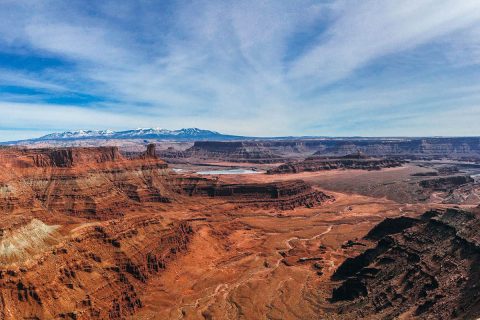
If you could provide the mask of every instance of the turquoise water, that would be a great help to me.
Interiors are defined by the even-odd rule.
[[[247,169],[227,169],[225,170],[216,170],[202,171],[196,172],[197,174],[206,175],[217,175],[236,174],[256,174],[265,173],[262,171],[258,171]]]

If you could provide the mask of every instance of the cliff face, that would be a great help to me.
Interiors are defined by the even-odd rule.
[[[411,156],[436,158],[441,157],[457,158],[466,157],[480,157],[480,138],[476,137],[463,137],[461,138],[423,138],[401,139],[373,139],[363,140],[349,139],[345,141],[327,142],[319,153],[320,154],[344,155],[360,151],[371,156]]]
[[[419,183],[423,188],[427,188],[435,190],[443,191],[447,191],[469,183],[473,183],[474,179],[469,176],[463,175],[459,175],[455,176],[452,176],[432,179],[424,180]]]
[[[168,267],[170,261],[186,250],[193,231],[187,223],[178,223],[168,227],[157,217],[142,217],[125,219],[122,224],[108,223],[87,226],[76,229],[68,236],[62,236],[52,227],[37,220],[17,226],[2,236],[0,240],[0,254],[2,265],[0,273],[0,317],[7,320],[22,319],[122,319],[133,314],[138,308],[142,307],[141,293],[148,284],[148,279]],[[37,234],[35,241],[28,242],[32,234]],[[15,251],[12,251],[11,243],[16,243]],[[19,244],[25,245],[20,249]]]
[[[0,175],[0,209],[13,213],[19,210],[38,208],[66,215],[83,218],[104,220],[123,216],[125,212],[150,202],[165,203],[173,202],[183,196],[204,196],[217,198],[232,202],[265,207],[276,207],[282,209],[287,209],[299,206],[312,206],[323,202],[330,198],[321,192],[312,189],[302,181],[244,185],[225,185],[213,180],[193,176],[189,177],[171,174],[167,169],[167,165],[155,156],[155,151],[150,147],[145,154],[134,159],[126,159],[120,156],[116,148],[48,150],[31,150],[27,151],[9,150],[9,153],[0,154],[1,165],[5,168]]]
[[[122,160],[122,157],[117,147],[101,147],[97,148],[74,148],[52,149],[43,149],[23,150],[22,153],[25,158],[23,162],[25,167],[33,166],[38,167],[69,167],[108,162]],[[31,162],[27,160],[31,158]]]
[[[274,153],[267,147],[261,143],[249,142],[213,142],[196,141],[193,146],[185,151],[186,157],[205,159],[215,159],[224,161],[239,162],[264,163],[272,163],[282,161],[280,156]]]
[[[190,224],[184,221],[167,221],[158,213],[139,214],[137,210],[144,207],[146,203],[175,201],[178,194],[169,189],[166,181],[169,174],[166,163],[154,156],[154,151],[151,146],[144,155],[135,159],[124,159],[116,148],[98,148],[36,149],[32,150],[0,149],[0,266],[0,319],[123,319],[131,315],[142,306],[140,294],[148,284],[150,278],[163,271],[176,256],[186,251],[191,237],[194,232]]]
[[[443,158],[480,160],[480,137],[460,137],[458,138],[403,138],[394,139],[384,138],[372,139],[350,138],[299,139],[295,140],[266,140],[244,141],[201,141],[195,142],[194,146],[184,151],[161,151],[160,156],[167,159],[190,158],[200,159],[205,158],[225,161],[267,163],[282,162],[286,160],[309,156],[324,156],[339,157],[359,152],[372,157],[419,158],[438,159]]]
[[[320,191],[315,190],[301,180],[281,182],[250,184],[222,184],[208,179],[193,177],[184,177],[182,178],[177,178],[175,182],[177,186],[177,192],[191,196],[203,196],[225,200],[241,206],[252,206],[262,208],[276,208],[282,210],[290,210],[299,207],[312,207],[328,201],[333,201],[334,198]]]
[[[269,174],[286,173],[292,173],[318,171],[340,169],[351,169],[374,170],[378,170],[385,168],[401,166],[404,162],[399,160],[387,159],[359,158],[348,157],[336,158],[310,157],[303,161],[289,162],[268,171]]]
[[[97,219],[105,219],[122,215],[124,210],[144,202],[166,202],[170,201],[163,183],[163,177],[166,173],[167,165],[161,160],[153,158],[128,160],[123,158],[119,153],[117,148],[75,148],[55,150],[19,150],[11,149],[0,154],[0,165],[4,168],[0,176],[0,202],[3,209],[10,212],[23,209],[34,208],[36,205],[46,209],[73,216]]]
[[[343,281],[333,292],[332,300],[339,303],[341,313],[347,318],[362,318],[374,315],[382,319],[391,319],[399,317],[410,318],[417,317],[423,319],[449,319],[453,318],[472,319],[480,316],[480,289],[478,285],[480,272],[480,219],[479,214],[452,209],[442,211],[432,211],[425,213],[421,219],[399,218],[379,224],[367,237],[378,241],[375,247],[354,258],[346,260],[337,270],[332,278]]]

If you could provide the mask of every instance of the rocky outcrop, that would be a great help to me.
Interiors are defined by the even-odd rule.
[[[117,148],[105,148],[72,148],[59,150],[41,149],[25,150],[7,149],[0,153],[0,166],[2,171],[0,175],[0,208],[8,212],[38,207],[51,211],[72,216],[94,219],[106,219],[122,216],[124,211],[146,202],[167,202],[172,201],[164,184],[164,177],[167,173],[167,164],[163,161],[149,156],[141,159],[126,159],[119,155]]]
[[[201,153],[210,150],[214,154],[218,145],[223,148],[235,148],[239,146],[245,150],[258,150],[264,153],[272,153],[274,157],[286,159],[312,155],[319,156],[339,157],[360,152],[371,157],[405,158],[434,159],[448,158],[453,159],[480,159],[480,137],[440,138],[327,138],[317,139],[313,138],[281,140],[262,140],[234,142],[221,142],[220,146],[217,142],[206,141],[197,145],[198,147],[190,150]],[[220,154],[225,153],[221,149]]]
[[[438,191],[448,191],[469,183],[473,183],[474,179],[467,175],[459,175],[453,176],[431,179],[425,180],[419,182],[421,187]]]
[[[157,158],[156,153],[156,148],[155,144],[149,144],[148,143],[146,152],[144,154],[144,158],[153,158],[153,159]]]
[[[184,151],[165,151],[160,154],[164,159],[186,158],[235,162],[264,163],[273,163],[283,161],[281,156],[276,154],[261,142],[243,141],[236,142],[204,141],[196,141],[192,147]]]
[[[58,241],[40,245],[32,242],[28,253],[36,253],[35,260],[31,255],[28,262],[8,260],[9,264],[3,264],[0,273],[0,311],[3,319],[11,320],[16,319],[125,319],[143,306],[141,294],[148,284],[149,279],[169,267],[169,263],[179,255],[186,251],[193,231],[189,223],[183,222],[167,225],[157,216],[152,215],[125,219],[120,223],[116,221],[83,227],[76,230],[66,237],[55,236]],[[22,226],[11,235],[5,235],[1,242],[14,241],[19,237],[18,233],[24,233],[25,240],[29,235]],[[45,225],[38,221],[33,223],[35,228],[46,229]]]
[[[376,245],[354,258],[347,259],[335,272],[333,279],[342,281],[338,287],[333,290],[332,301],[337,303],[342,316],[348,318],[367,318],[373,315],[380,319],[408,318],[433,319],[450,319],[454,318],[473,319],[480,315],[480,288],[479,284],[480,252],[480,218],[479,214],[453,209],[441,211],[428,211],[420,219],[406,218],[391,219],[378,225],[368,236],[374,240],[379,239]]]
[[[42,149],[26,150],[22,152],[28,157],[31,157],[35,166],[40,167],[70,167],[88,164],[89,163],[100,163],[116,161],[123,159],[117,147],[100,147],[98,148],[74,148],[52,149]]]
[[[415,225],[418,221],[417,219],[408,217],[399,217],[397,218],[387,218],[377,225],[371,230],[369,232],[365,237],[366,239],[373,240],[379,240],[385,236],[392,234],[398,233],[402,231]]]
[[[264,184],[222,184],[215,180],[193,176],[175,175],[170,173],[165,163],[156,157],[154,147],[150,146],[145,154],[140,157],[125,159],[116,155],[116,149],[100,148],[96,151],[91,148],[67,149],[65,154],[74,156],[65,158],[63,162],[66,166],[59,166],[60,161],[55,157],[57,153],[50,150],[23,150],[8,164],[13,170],[5,170],[0,178],[0,205],[3,210],[10,212],[38,207],[47,211],[75,217],[104,220],[121,217],[127,212],[142,206],[146,203],[168,203],[176,201],[183,196],[209,197],[221,199],[241,205],[247,205],[261,207],[274,207],[285,210],[301,206],[312,206],[322,203],[330,198],[322,192],[314,190],[302,181],[268,183]],[[57,159],[39,162],[35,159]]]
[[[240,142],[196,142],[191,148],[186,151],[192,153],[194,157],[197,157],[209,159],[221,159],[236,162],[270,163],[278,162],[281,157],[275,154],[267,148],[264,147],[260,144]]]
[[[2,221],[0,232],[0,265],[7,265],[11,263],[15,263],[22,262],[29,259],[37,253],[42,251],[51,246],[58,243],[59,234],[55,231],[60,226],[50,226],[37,219],[29,219],[26,217],[14,217],[6,221]]]
[[[191,196],[204,196],[212,198],[222,199],[236,204],[264,208],[277,208],[283,210],[289,210],[298,207],[312,207],[334,199],[333,197],[314,189],[301,180],[280,182],[249,184],[224,184],[214,180],[197,177],[180,177],[171,185],[177,185],[177,192]]]
[[[447,166],[442,166],[437,169],[439,174],[442,175],[449,175],[456,174],[459,172],[459,168],[456,166],[451,165],[453,166],[445,165]]]
[[[458,159],[468,157],[480,158],[480,138],[476,137],[460,137],[458,138],[420,138],[390,139],[386,138],[358,139],[353,138],[337,139],[327,139],[319,148],[318,155],[342,155],[351,154],[360,151],[370,156],[381,157],[402,157],[410,158],[414,157],[423,158],[453,158]]]
[[[363,156],[348,155],[340,158],[310,157],[302,161],[289,162],[281,165],[276,168],[267,171],[268,174],[294,173],[330,170],[339,169],[351,169],[374,170],[379,170],[383,168],[387,168],[400,166],[405,162],[403,161],[391,159],[376,159]]]

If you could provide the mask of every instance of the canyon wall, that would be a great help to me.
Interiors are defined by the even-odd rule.
[[[168,169],[164,161],[153,158],[148,158],[130,160],[122,157],[115,146],[98,148],[35,149],[27,150],[10,149],[0,153],[0,163],[5,168],[0,175],[0,184],[1,188],[0,197],[3,209],[12,212],[16,210],[26,209],[38,206],[47,210],[78,217],[97,219],[106,219],[123,215],[123,211],[143,202],[170,202],[171,198],[163,182]]]
[[[448,191],[469,183],[473,183],[474,179],[467,175],[457,175],[453,176],[431,179],[423,180],[419,182],[421,187],[439,191]]]
[[[170,261],[186,250],[193,231],[187,223],[183,222],[167,226],[160,216],[148,216],[129,217],[120,224],[115,222],[79,227],[67,235],[63,235],[56,231],[57,227],[47,225],[37,220],[22,224],[10,229],[0,239],[0,256],[2,268],[0,272],[0,318],[8,320],[23,319],[123,319],[131,315],[142,306],[141,293],[148,284],[148,279],[168,267]],[[25,241],[31,238],[32,234],[36,234],[35,241]]]
[[[423,159],[435,159],[446,158],[472,160],[480,160],[480,137],[459,137],[457,138],[322,138],[311,138],[280,140],[220,141],[198,141],[190,148],[185,151],[164,151],[159,155],[167,159],[181,158],[186,159],[215,159],[224,161],[262,163],[268,163],[283,162],[289,159],[312,156],[326,156],[339,157],[360,152],[372,157],[389,157]]]
[[[187,158],[235,162],[266,163],[282,162],[282,157],[276,154],[262,143],[248,142],[241,142],[200,141],[196,141],[192,147],[184,151],[164,151],[160,153],[160,156],[166,159]]]
[[[333,280],[342,280],[341,285],[333,290],[332,301],[339,303],[340,313],[347,318],[367,318],[373,316],[384,319],[404,318],[437,319],[474,319],[480,315],[480,289],[478,285],[480,272],[480,218],[478,212],[468,212],[454,209],[428,211],[419,219],[401,217],[382,222],[367,235],[368,239],[376,241],[376,245],[357,257],[348,259],[339,267],[333,276]]]
[[[116,148],[75,148],[55,150],[21,150],[11,149],[0,154],[0,163],[7,169],[0,174],[0,208],[7,212],[37,208],[75,217],[105,220],[122,216],[128,211],[147,203],[170,203],[176,201],[181,201],[182,197],[205,196],[232,202],[285,209],[300,206],[312,206],[329,198],[326,195],[313,189],[302,181],[244,185],[224,185],[215,180],[193,176],[177,175],[170,172],[166,163],[155,156],[155,151],[150,147],[144,155],[131,159],[123,158]]]
[[[333,197],[322,192],[314,189],[301,180],[287,181],[282,182],[242,184],[226,184],[214,182],[212,180],[198,177],[183,177],[175,179],[175,183],[178,187],[178,192],[192,196],[206,196],[211,198],[220,199],[233,203],[240,206],[249,206],[261,208],[276,208],[282,210],[290,210],[299,207],[312,207],[330,201],[334,201]]]
[[[359,158],[353,158],[346,156],[348,157],[336,158],[314,157],[310,157],[302,161],[298,161],[288,162],[266,172],[269,174],[291,173],[319,171],[339,169],[350,169],[373,170],[379,170],[383,168],[397,167],[402,165],[404,162],[399,160],[389,159]]]

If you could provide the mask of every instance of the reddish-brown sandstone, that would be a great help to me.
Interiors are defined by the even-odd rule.
[[[280,183],[227,185],[212,179],[172,174],[164,162],[156,157],[154,148],[150,145],[145,154],[132,158],[124,158],[115,147],[89,148],[35,149],[29,150],[10,148],[0,150],[0,263],[2,267],[0,271],[0,319],[122,319],[137,313],[144,305],[142,294],[152,279],[165,272],[171,262],[188,252],[189,244],[196,231],[191,221],[196,221],[195,215],[171,216],[168,211],[189,210],[199,202],[233,208],[267,209],[274,208],[285,210],[301,207],[312,207],[333,199],[300,181]]]
[[[418,219],[418,212],[424,212],[427,204],[400,204],[382,197],[372,198],[366,194],[323,192],[316,182],[324,173],[211,177],[172,173],[163,160],[157,158],[154,147],[150,146],[144,154],[122,155],[116,148],[0,149],[0,319],[260,319],[349,319],[353,317],[372,317],[375,303],[384,297],[381,284],[387,284],[397,291],[396,284],[364,277],[371,266],[367,266],[361,275],[350,275],[364,282],[372,294],[358,298],[367,303],[364,309],[353,309],[358,301],[330,301],[335,288],[342,288],[344,279],[332,282],[329,278],[345,260],[360,255],[378,239],[386,237],[405,239],[403,248],[398,241],[391,248],[399,251],[398,260],[403,264],[404,253],[420,248],[422,236],[415,230],[426,225],[426,220]],[[453,227],[461,237],[474,238],[476,233],[459,220]],[[388,291],[386,300],[396,302],[384,310],[386,316],[404,311],[402,304],[393,299]],[[385,218],[406,215],[400,220],[389,220],[370,233],[370,240],[361,239],[373,226]],[[465,260],[444,254],[448,261],[460,262],[455,272],[465,274]],[[430,273],[444,287],[456,293],[441,274]],[[418,274],[426,267],[430,268],[435,255],[427,254]],[[445,298],[445,306],[458,309],[455,300]],[[445,310],[435,305],[420,315]],[[440,244],[448,244],[453,233],[449,231]],[[401,167],[374,172],[389,174]],[[424,303],[437,291],[428,290]],[[462,314],[476,314],[475,308],[471,308]],[[473,292],[466,286],[458,291]],[[361,170],[362,176],[375,173]],[[420,276],[419,285],[428,283]],[[434,252],[431,247],[421,247]]]

